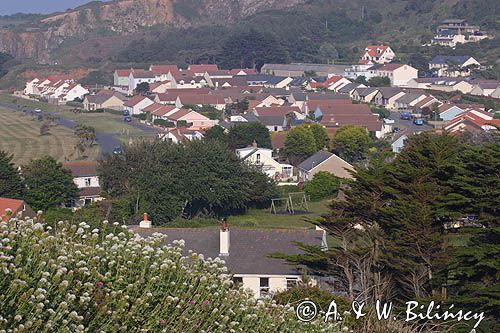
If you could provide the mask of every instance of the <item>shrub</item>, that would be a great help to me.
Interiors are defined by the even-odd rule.
[[[310,196],[311,200],[320,200],[327,197],[332,196],[337,193],[340,186],[340,179],[332,174],[328,172],[324,171],[320,171],[314,175],[313,179],[305,184],[303,189],[306,194]]]
[[[154,125],[160,126],[166,128],[170,128],[175,127],[175,124],[172,122],[168,121],[164,119],[155,119],[153,123],[154,123]]]
[[[299,322],[287,307],[268,303],[258,304],[246,291],[234,288],[221,259],[204,259],[202,255],[191,253],[186,257],[182,256],[184,241],[173,241],[171,245],[165,245],[165,236],[155,234],[146,240],[116,224],[101,230],[92,228],[82,221],[78,226],[60,221],[54,229],[32,220],[12,220],[0,226],[0,265],[3,269],[0,278],[0,301],[2,305],[0,309],[0,330],[36,332],[45,331],[57,331],[61,328],[73,332],[128,332],[132,331],[165,332],[291,332],[307,332],[334,331],[331,323],[329,328],[319,320],[308,324]]]

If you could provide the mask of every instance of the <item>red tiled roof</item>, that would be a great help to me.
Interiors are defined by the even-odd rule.
[[[116,72],[119,77],[127,77],[129,76],[131,72],[144,72],[144,69],[136,69],[133,68],[129,69],[117,69]]]
[[[169,119],[175,120],[179,120],[183,117],[194,111],[190,109],[180,108],[182,109],[178,109],[180,110],[168,116]]]
[[[15,214],[20,210],[22,210],[24,204],[23,200],[12,199],[6,198],[0,198],[0,219],[1,221],[5,221],[9,218],[11,217],[15,217]],[[8,208],[11,212],[12,213],[8,215],[10,216],[6,216]]]
[[[131,98],[131,99],[124,103],[124,106],[131,107],[133,107],[145,99],[149,99],[146,97],[141,95],[137,95]]]
[[[376,57],[382,55],[389,47],[390,46],[378,45],[370,45],[366,47],[365,52],[367,52],[368,53],[370,57]],[[380,50],[380,53],[377,53],[377,49]]]
[[[254,109],[258,116],[284,116],[292,112],[300,112],[300,108],[293,106],[274,106],[272,107],[255,107]]]
[[[210,71],[215,71],[219,69],[217,65],[215,64],[198,64],[200,65],[194,64],[196,65],[190,65],[188,68],[188,70],[193,72],[196,73],[204,73]]]
[[[148,106],[141,111],[149,113],[151,112],[154,112],[164,106],[165,105],[161,104],[155,102],[155,103],[152,104]]]
[[[208,105],[225,104],[225,102],[224,98],[222,94],[208,94],[204,95],[200,94],[197,94],[193,95],[179,95],[180,101],[183,105]]]
[[[179,67],[178,69],[177,65],[152,65],[151,64],[150,69],[155,75],[159,75],[171,73],[174,74],[178,72],[179,72]]]
[[[152,112],[152,114],[159,117],[163,117],[164,116],[170,112],[176,109],[176,107],[174,106],[170,106],[162,105],[161,108],[159,108]]]
[[[74,177],[93,176],[97,175],[97,171],[98,163],[93,161],[77,161],[75,162],[70,162],[64,163],[63,167],[71,172]]]
[[[271,139],[272,143],[272,147],[276,149],[281,149],[285,147],[285,142],[288,132],[274,132],[272,135]]]

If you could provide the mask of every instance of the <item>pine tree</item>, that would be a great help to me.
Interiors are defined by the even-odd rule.
[[[23,189],[22,185],[22,181],[18,171],[17,171],[15,166],[12,162],[13,156],[8,154],[4,151],[0,151],[0,197],[15,198],[21,198]]]

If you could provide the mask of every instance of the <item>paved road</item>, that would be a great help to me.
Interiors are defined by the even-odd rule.
[[[121,147],[122,145],[121,141],[113,134],[108,133],[96,132],[96,140],[99,145],[100,150],[98,159],[102,159],[105,154],[112,154],[114,149],[117,147]],[[72,129],[76,126],[76,122],[72,120],[67,119],[55,114],[46,113],[54,116],[57,124],[67,128]],[[7,108],[19,112],[23,112],[21,108],[17,105],[13,103],[5,102],[0,102],[0,107]],[[26,109],[30,112],[34,112],[34,109]]]
[[[402,120],[400,114],[400,112],[396,111],[391,111],[391,118],[396,122],[394,123],[393,128],[397,127],[401,129],[407,128],[411,132],[419,132],[431,130],[433,128],[431,125],[425,124],[420,126],[413,123],[413,120]]]

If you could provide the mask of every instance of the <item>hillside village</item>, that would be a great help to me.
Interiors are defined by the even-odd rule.
[[[469,140],[497,142],[500,125],[500,81],[474,78],[472,72],[485,67],[472,56],[436,55],[428,64],[429,75],[424,76],[408,63],[403,63],[388,43],[367,46],[359,53],[359,62],[350,64],[288,63],[266,63],[260,68],[225,68],[213,63],[191,64],[183,68],[174,64],[152,63],[146,68],[119,68],[114,71],[111,85],[86,85],[70,75],[55,74],[30,79],[22,90],[10,94],[24,114],[40,115],[47,112],[24,105],[46,105],[63,110],[58,116],[64,120],[64,113],[75,115],[92,115],[93,122],[110,114],[117,129],[122,123],[150,134],[148,138],[123,134],[112,149],[103,149],[107,136],[96,138],[96,128],[87,125],[79,127],[72,117],[65,126],[82,133],[81,145],[102,145],[98,160],[54,161],[50,174],[62,181],[60,192],[71,191],[55,206],[31,206],[29,201],[42,202],[43,193],[31,193],[29,184],[24,195],[0,195],[0,224],[7,225],[12,218],[32,218],[47,222],[53,216],[86,218],[97,211],[107,221],[109,217],[119,217],[128,230],[143,237],[169,236],[167,243],[183,239],[179,254],[190,256],[196,253],[225,262],[233,284],[250,290],[250,296],[262,302],[307,283],[308,287],[321,289],[350,300],[360,297],[370,301],[379,296],[356,278],[363,271],[366,258],[359,260],[359,267],[346,269],[341,274],[329,275],[328,269],[307,258],[315,255],[325,259],[332,249],[338,264],[348,250],[344,242],[360,242],[345,230],[328,224],[336,218],[358,232],[367,230],[369,224],[356,214],[356,207],[370,211],[364,204],[383,196],[388,210],[395,199],[382,191],[397,178],[397,190],[409,196],[413,193],[411,211],[418,211],[430,199],[422,194],[436,193],[442,188],[421,190],[417,185],[408,190],[398,168],[385,167],[380,175],[370,173],[383,163],[409,166],[408,159],[425,160],[421,155],[404,156],[405,148],[417,149],[432,141],[431,150],[444,144],[444,152]],[[449,19],[442,22],[429,44],[455,48],[457,44],[474,43],[491,37],[464,19]],[[474,200],[467,196],[467,211],[453,212],[442,232],[448,234],[469,227],[480,230],[496,224],[496,211],[489,206],[480,212],[469,207]],[[37,175],[37,163],[15,166],[6,152],[0,158],[14,170],[10,178],[34,185],[50,173],[42,171]],[[245,227],[240,218],[256,211],[265,227]],[[445,187],[433,172],[433,178],[422,182]],[[427,262],[416,275],[432,275]],[[441,210],[456,208],[455,201],[440,205]],[[457,164],[471,152],[463,148],[467,153],[451,161]],[[483,195],[488,202],[495,195],[493,190]],[[443,167],[424,164],[423,171]],[[320,213],[311,208],[319,202],[323,205]],[[373,191],[368,199],[356,195]],[[0,107],[13,107],[11,102],[1,102]],[[421,176],[414,175],[405,180],[409,183]],[[430,297],[429,292],[412,295]],[[456,186],[452,179],[446,186]],[[397,160],[402,153],[406,161]],[[312,267],[308,277],[304,270]]]

